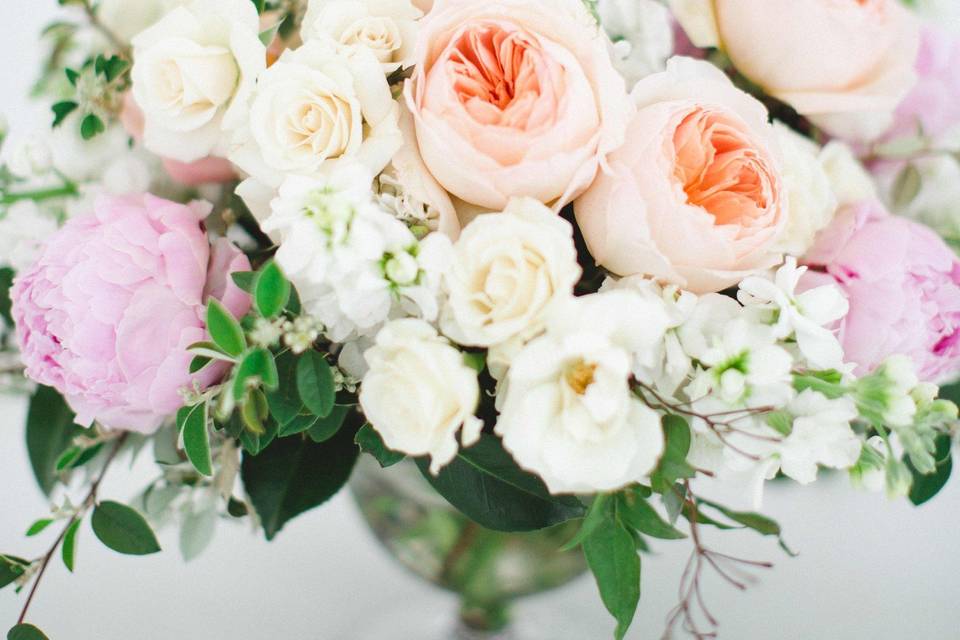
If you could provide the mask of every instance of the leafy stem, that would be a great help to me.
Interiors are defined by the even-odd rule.
[[[23,608],[18,619],[17,624],[23,623],[46,570],[52,558],[66,537],[67,533],[76,522],[82,519],[91,506],[95,504],[99,488],[108,470],[127,438],[127,433],[117,438],[100,471],[91,485],[87,495],[81,504],[70,518],[40,562],[39,570],[34,580]]]
[[[77,185],[70,181],[66,181],[63,185],[46,189],[40,189],[22,192],[4,193],[0,196],[0,204],[7,205],[26,200],[32,200],[36,202],[79,195]]]
[[[92,0],[82,0],[81,5],[90,25],[102,34],[110,43],[114,47],[125,57],[129,59],[131,56],[130,48],[121,38],[100,20],[96,13]]]

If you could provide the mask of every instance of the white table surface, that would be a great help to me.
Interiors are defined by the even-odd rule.
[[[372,540],[347,494],[292,522],[270,545],[241,525],[221,523],[211,549],[187,565],[179,558],[175,530],[159,532],[164,553],[144,558],[121,557],[102,547],[86,525],[79,535],[77,572],[70,576],[59,561],[51,566],[29,616],[55,640],[303,640],[422,640],[426,628],[454,607],[453,599],[407,575]],[[800,558],[786,558],[771,541],[748,534],[710,535],[708,539],[730,553],[777,561],[745,595],[716,580],[707,580],[708,602],[721,621],[721,638],[728,640],[960,640],[960,481],[954,479],[939,498],[921,509],[852,490],[840,475],[806,490],[787,483],[769,488],[766,511],[780,521]],[[44,550],[49,538],[27,540],[22,534],[29,523],[47,513],[48,506],[32,480],[23,439],[25,404],[21,398],[0,396],[0,552],[32,556]],[[30,120],[24,99],[37,63],[36,34],[55,12],[56,0],[1,0],[0,5],[0,108],[15,128]],[[586,640],[607,640],[612,626],[588,577],[548,596],[531,599],[519,607],[523,618]],[[658,640],[666,614],[675,603],[677,583],[689,550],[685,542],[657,543],[655,555],[644,557],[643,598],[631,639]],[[125,501],[149,478],[149,466],[112,471],[100,495]],[[24,598],[8,588],[0,592],[0,632],[14,623]],[[405,629],[397,621],[419,620],[424,622]]]

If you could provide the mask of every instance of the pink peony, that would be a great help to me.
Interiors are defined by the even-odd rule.
[[[918,82],[897,110],[895,124],[886,137],[891,138],[916,135],[920,127],[926,136],[936,139],[954,127],[960,126],[960,42],[959,38],[936,27],[925,26],[921,36],[921,44],[916,66]]]
[[[850,303],[850,312],[840,325],[840,335],[847,361],[857,364],[857,375],[869,373],[890,356],[900,354],[912,357],[922,381],[945,382],[960,373],[960,260],[933,231],[908,219],[891,215],[876,201],[865,201],[842,209],[832,225],[821,233],[815,246],[803,260],[812,268],[801,284],[805,289],[833,282],[840,286]]]
[[[207,339],[204,321],[206,299],[212,296],[222,301],[235,316],[242,316],[250,306],[249,297],[232,283],[229,272],[250,269],[248,259],[227,240],[219,240],[211,247],[201,224],[212,208],[206,203],[179,204],[148,195],[98,199],[93,213],[71,219],[47,243],[39,260],[16,279],[12,292],[13,311],[27,376],[62,393],[76,412],[77,424],[90,425],[95,419],[108,428],[150,432],[183,404],[180,390],[196,382],[204,388],[223,376],[223,369],[213,365],[194,375],[189,374],[189,344]]]

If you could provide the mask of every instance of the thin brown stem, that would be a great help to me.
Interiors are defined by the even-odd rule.
[[[26,601],[18,619],[17,624],[23,623],[43,577],[48,566],[55,553],[62,543],[68,531],[76,521],[80,520],[95,502],[100,485],[107,471],[128,436],[124,434],[118,438],[105,461],[99,473],[91,485],[88,494],[62,530],[52,545],[40,561],[40,567],[31,587]]]

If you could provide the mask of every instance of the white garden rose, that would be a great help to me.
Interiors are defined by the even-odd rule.
[[[302,38],[305,42],[312,39],[328,37],[345,47],[352,48],[363,47],[373,53],[387,74],[411,65],[417,30],[417,20],[424,14],[408,0],[310,0],[301,29]]]
[[[119,38],[127,42],[146,29],[154,24],[169,11],[176,7],[187,4],[190,0],[100,0],[97,6],[97,16],[102,24]]]
[[[320,177],[328,174],[341,164],[359,162],[373,176],[382,171],[403,143],[398,124],[398,108],[376,58],[368,50],[338,51],[333,43],[325,40],[313,40],[294,50],[289,50],[260,76],[250,102],[248,119],[236,130],[229,159],[251,176],[247,181],[263,187],[259,189],[245,184],[239,192],[256,216],[261,214],[262,198],[247,198],[247,194],[277,188],[288,175]]]
[[[387,323],[377,336],[376,344],[364,354],[369,368],[362,382],[359,398],[365,416],[389,448],[413,456],[429,455],[431,472],[436,474],[456,456],[458,450],[457,433],[461,432],[462,446],[469,446],[478,440],[482,429],[482,422],[474,415],[479,401],[480,390],[476,372],[464,363],[463,354],[438,334],[432,326],[422,320],[404,319]]]
[[[539,475],[552,493],[587,493],[616,490],[647,477],[662,454],[664,443],[659,415],[636,397],[629,386],[634,354],[654,347],[663,339],[668,320],[662,306],[624,289],[572,299],[549,318],[546,334],[530,342],[512,361],[496,432],[502,436],[504,445],[520,466]]]
[[[788,200],[788,212],[787,223],[777,243],[779,250],[790,255],[801,256],[813,245],[818,232],[827,227],[833,219],[837,209],[837,200],[830,181],[818,157],[819,149],[815,144],[780,122],[775,122],[774,126],[783,157],[783,178]]]
[[[223,155],[226,149],[224,132],[246,119],[245,100],[253,87],[257,76],[266,66],[266,51],[258,36],[259,20],[256,10],[250,0],[194,0],[186,6],[175,8],[154,25],[134,38],[133,95],[145,118],[144,143],[149,150],[161,156],[183,162],[192,162],[210,155]]]
[[[578,263],[571,224],[540,202],[531,198],[517,198],[510,201],[503,212],[480,215],[465,228],[454,248],[454,263],[444,279],[449,297],[442,316],[443,332],[461,345],[489,347],[514,338],[529,339],[541,331],[547,314],[558,304],[570,297],[582,271]]]

